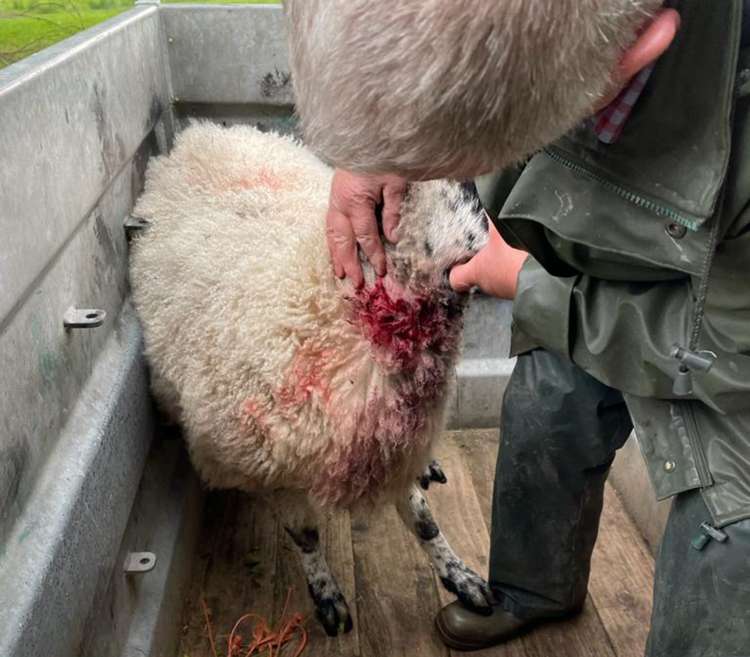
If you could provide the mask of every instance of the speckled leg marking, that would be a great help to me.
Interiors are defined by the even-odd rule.
[[[318,530],[313,527],[303,526],[297,528],[284,527],[300,551],[303,569],[308,583],[308,589],[316,608],[316,615],[328,635],[333,637],[350,631],[353,626],[348,606],[335,578],[331,572],[324,556],[321,551]]]
[[[424,473],[417,479],[422,489],[427,490],[432,482],[443,484],[447,483],[447,478],[440,464],[437,460],[432,460],[428,466],[426,467]]]
[[[414,484],[409,491],[408,499],[396,504],[402,520],[417,537],[423,549],[429,557],[443,584],[447,590],[455,594],[464,605],[477,612],[487,614],[491,613],[492,595],[486,581],[465,565],[452,549],[441,532],[433,517],[426,500],[418,487]]]

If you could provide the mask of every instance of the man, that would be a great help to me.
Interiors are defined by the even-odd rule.
[[[745,49],[742,0],[661,2],[630,0],[479,0],[457,3],[423,0],[397,3],[356,0],[287,1],[294,79],[303,131],[311,146],[336,167],[328,219],[329,248],[336,274],[362,284],[358,248],[381,275],[387,266],[373,210],[381,203],[384,238],[395,240],[399,203],[409,179],[444,176],[463,178],[502,169],[477,181],[481,198],[495,225],[488,246],[470,262],[452,269],[451,284],[462,292],[476,285],[493,296],[514,299],[513,354],[519,357],[503,402],[502,439],[494,491],[489,581],[499,602],[490,616],[478,616],[454,603],[441,610],[436,623],[443,641],[457,649],[474,649],[501,643],[537,625],[577,614],[583,605],[607,471],[634,424],[658,498],[675,497],[657,565],[649,657],[724,657],[750,654],[750,287],[742,275],[750,255],[750,138],[748,119],[750,49]],[[605,115],[586,118],[606,106]]]

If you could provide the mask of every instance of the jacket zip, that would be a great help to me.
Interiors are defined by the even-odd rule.
[[[647,209],[658,216],[667,218],[693,231],[697,231],[699,227],[699,222],[686,216],[667,206],[646,198],[635,192],[625,187],[611,181],[563,155],[557,150],[547,147],[542,150],[548,157],[576,173],[583,175],[595,181],[610,191],[615,193],[629,202],[639,207]]]

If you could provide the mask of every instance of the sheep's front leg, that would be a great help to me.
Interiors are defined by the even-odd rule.
[[[320,547],[320,540],[315,515],[305,501],[302,508],[297,508],[293,517],[285,519],[284,527],[298,549],[310,594],[316,609],[316,616],[329,636],[336,636],[350,631],[353,626],[349,608],[336,580],[329,567]]]
[[[437,460],[432,460],[426,468],[423,474],[418,478],[418,482],[423,490],[428,490],[431,483],[436,482],[436,483],[445,484],[447,483],[447,478],[440,464]]]
[[[400,501],[397,505],[400,516],[409,529],[416,535],[423,549],[429,557],[443,584],[447,590],[455,594],[464,605],[478,613],[489,614],[492,610],[493,597],[485,580],[465,565],[455,553],[441,532],[422,493],[417,486],[411,486],[407,499]]]

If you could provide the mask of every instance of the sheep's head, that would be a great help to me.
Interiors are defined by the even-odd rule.
[[[448,287],[448,271],[454,265],[468,260],[486,244],[488,233],[488,219],[479,202],[474,186],[451,181],[438,180],[411,184],[401,207],[401,218],[398,230],[399,241],[394,245],[387,246],[389,269],[398,280],[404,284],[437,289]]]

